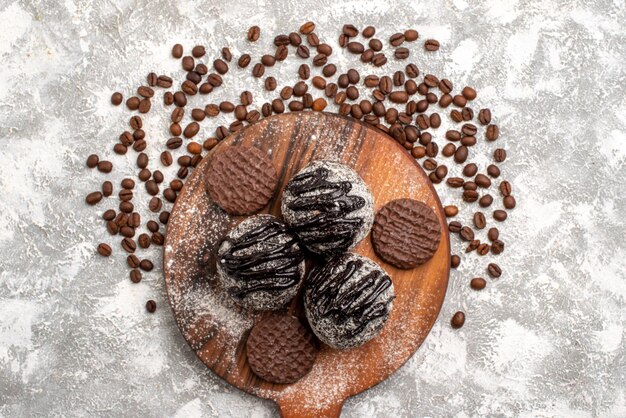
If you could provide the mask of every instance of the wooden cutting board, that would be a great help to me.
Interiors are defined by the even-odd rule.
[[[244,391],[277,402],[282,417],[338,417],[345,399],[380,383],[405,363],[423,342],[437,318],[447,289],[450,261],[449,233],[441,204],[433,187],[422,169],[398,143],[385,134],[357,121],[334,114],[315,112],[295,112],[267,118],[228,137],[209,153],[188,178],[171,213],[164,250],[164,269],[169,301],[182,334],[200,359],[219,376]],[[275,385],[257,378],[251,371],[247,362],[245,343],[249,330],[264,314],[255,315],[234,305],[216,283],[214,261],[208,256],[227,232],[244,218],[230,216],[213,204],[204,189],[204,181],[220,181],[206,178],[205,173],[212,155],[220,152],[230,145],[256,146],[270,155],[280,176],[280,188],[263,212],[279,216],[282,191],[288,180],[311,161],[327,159],[341,162],[355,169],[370,187],[374,197],[376,210],[395,198],[411,198],[424,202],[434,210],[440,222],[443,233],[438,251],[428,263],[411,270],[397,269],[379,259],[373,251],[369,235],[353,250],[378,262],[392,278],[396,294],[392,312],[381,334],[363,346],[342,352],[322,345],[312,371],[305,377],[292,385]],[[295,302],[290,309],[291,313],[303,317],[301,303]]]

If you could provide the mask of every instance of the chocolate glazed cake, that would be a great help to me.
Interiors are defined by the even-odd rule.
[[[357,347],[372,339],[381,331],[391,311],[394,294],[392,281],[382,268],[372,261],[358,254],[347,253],[331,259],[326,264],[316,267],[307,277],[304,297],[305,313],[314,332],[320,340],[335,348],[342,349]]]
[[[310,164],[290,180],[285,189],[281,207],[284,219],[298,237],[305,248],[314,253],[327,256],[341,253],[354,246],[367,235],[373,221],[373,198],[370,191],[364,182],[355,171],[344,165],[328,161],[318,161]]]
[[[280,220],[270,215],[257,215],[246,219],[231,231],[220,245],[217,254],[217,268],[221,282],[226,290],[235,301],[249,309],[260,310],[272,310],[281,308],[295,296],[303,277],[305,268],[304,255],[294,235],[289,232],[287,226]]]

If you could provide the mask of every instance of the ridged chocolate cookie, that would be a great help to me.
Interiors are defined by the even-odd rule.
[[[280,384],[294,383],[308,373],[314,364],[317,350],[312,333],[306,329],[296,317],[274,315],[254,325],[246,342],[247,355],[249,364],[253,372],[259,377],[269,382]]]
[[[266,154],[257,148],[238,146],[231,146],[215,154],[210,162],[206,176],[206,189],[212,200],[228,213],[234,215],[245,215],[254,213],[266,206],[272,197],[277,186],[278,180],[277,172],[270,159]]]
[[[441,237],[441,228],[438,220],[433,210],[422,202],[410,199],[398,199],[387,203],[376,214],[372,231],[372,241],[375,252],[385,261],[400,269],[410,269],[422,264],[429,260],[435,253],[439,245]]]

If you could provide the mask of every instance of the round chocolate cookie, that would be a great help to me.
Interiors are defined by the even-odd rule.
[[[256,310],[272,310],[281,308],[296,295],[305,271],[304,253],[300,247],[295,236],[289,232],[285,223],[270,215],[257,215],[248,218],[231,230],[219,247],[217,253],[217,270],[223,286],[234,300],[245,307]]]
[[[392,281],[383,269],[374,262],[365,257],[352,253],[346,253],[329,260],[326,264],[313,269],[307,278],[305,286],[304,303],[306,315],[313,331],[321,341],[335,348],[344,349],[360,346],[374,337],[380,332],[389,316],[395,295]]]
[[[410,269],[422,264],[429,260],[435,253],[439,245],[441,237],[441,229],[440,224],[433,210],[422,202],[410,199],[398,199],[389,202],[380,209],[376,215],[372,232],[372,241],[375,252],[385,261],[400,269]]]
[[[253,372],[259,377],[271,383],[283,384],[294,383],[310,371],[314,363],[317,351],[312,334],[302,325],[298,319],[292,316],[283,316],[273,315],[254,325],[247,339],[246,346],[248,362]]]
[[[281,207],[284,219],[297,236],[304,247],[314,253],[321,255],[331,255],[343,252],[354,246],[368,234],[373,221],[373,198],[367,186],[357,173],[345,165],[328,161],[318,161],[310,164],[290,180],[285,189]]]
[[[273,195],[278,182],[277,173],[269,157],[259,149],[251,147],[231,146],[214,154],[207,170],[206,177],[206,189],[212,200],[228,213],[234,215],[245,215],[254,213],[266,206]]]

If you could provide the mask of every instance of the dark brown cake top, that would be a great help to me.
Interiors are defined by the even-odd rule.
[[[208,180],[205,186],[212,200],[228,213],[234,215],[247,215],[258,211],[268,204],[273,195],[277,185],[278,177],[271,160],[263,151],[253,147],[231,146],[223,150],[217,150],[209,165],[206,176]]]
[[[398,199],[387,203],[376,214],[372,231],[372,241],[375,252],[385,261],[399,268],[406,269],[413,268],[426,262],[433,256],[439,245],[441,237],[441,227],[434,211],[424,203],[411,199]]]
[[[259,377],[269,382],[281,384],[294,383],[308,373],[311,369],[315,360],[317,350],[312,333],[304,327],[296,317],[288,316],[273,315],[258,323],[252,328],[246,344],[248,361],[253,372]]]

